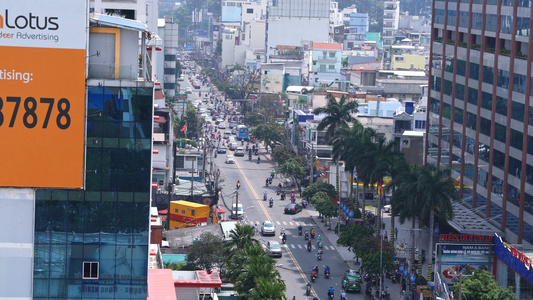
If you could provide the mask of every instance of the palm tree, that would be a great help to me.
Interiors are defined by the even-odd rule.
[[[419,170],[416,187],[417,192],[416,197],[420,200],[416,201],[421,204],[420,208],[420,215],[422,220],[426,220],[429,214],[430,239],[429,240],[428,255],[430,255],[430,265],[432,261],[435,212],[438,212],[439,217],[444,223],[453,218],[453,209],[451,200],[458,200],[458,194],[451,176],[451,171],[446,168],[440,169],[433,165],[427,165]]]
[[[343,94],[338,102],[332,94],[327,94],[326,96],[327,102],[326,107],[318,108],[314,110],[315,115],[324,114],[328,115],[324,118],[323,118],[317,127],[318,132],[327,128],[325,140],[329,143],[335,135],[336,130],[343,127],[348,129],[349,123],[355,123],[356,121],[352,114],[358,113],[358,104],[356,101],[352,101]],[[338,160],[335,160],[336,165],[337,177],[336,175],[337,181],[336,185],[338,188],[339,169]]]
[[[276,280],[268,278],[260,277],[256,281],[256,287],[251,289],[250,296],[248,299],[255,300],[273,299],[278,300],[285,300],[286,298],[285,294],[286,286],[282,280]]]
[[[278,270],[276,269],[275,264],[276,263],[272,258],[268,257],[263,253],[263,255],[249,257],[248,262],[244,263],[244,267],[238,276],[234,286],[239,293],[239,299],[248,299],[250,295],[252,289],[256,288],[257,281],[260,277],[269,280],[276,280],[280,279],[280,275]]]
[[[229,281],[235,283],[237,279],[244,269],[250,258],[252,257],[265,255],[265,251],[263,249],[260,245],[249,245],[235,253],[231,253],[229,257],[227,251],[224,256],[228,262],[227,263],[227,276]]]
[[[326,107],[317,108],[314,112],[315,115],[324,114],[328,115],[317,125],[317,130],[320,131],[327,128],[326,135],[326,141],[328,142],[334,137],[336,129],[342,127],[348,127],[348,124],[356,121],[352,114],[358,113],[358,102],[349,100],[344,94],[338,102],[332,94],[327,94],[326,98],[327,102]]]
[[[403,155],[397,155],[394,159],[390,171],[391,180],[385,188],[385,192],[386,191],[390,192],[392,196],[391,199],[391,207],[394,197],[395,193],[398,187],[396,178],[401,177],[403,173],[409,171],[410,167]],[[391,212],[391,237],[392,235],[391,241],[395,241],[394,229],[395,231],[395,217],[398,216],[394,214],[392,209]]]
[[[259,245],[259,242],[254,238],[255,232],[254,227],[247,225],[243,225],[237,224],[235,228],[231,230],[229,236],[230,240],[226,242],[225,246],[227,251],[231,254],[235,254],[236,251],[243,249],[247,246]]]

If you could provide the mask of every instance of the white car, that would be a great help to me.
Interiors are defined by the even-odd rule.
[[[391,205],[385,205],[383,208],[384,212],[389,213],[391,212]]]
[[[218,124],[218,127],[221,129],[226,129],[226,124],[222,122]]]
[[[225,163],[229,164],[233,164],[235,163],[235,159],[233,155],[227,155],[226,158]]]
[[[267,220],[262,223],[261,232],[262,235],[270,235],[275,236],[275,226],[271,221]]]

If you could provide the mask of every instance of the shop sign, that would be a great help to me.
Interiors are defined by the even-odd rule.
[[[451,233],[447,234],[440,234],[440,241],[457,242],[471,242],[488,243],[492,243],[493,241],[493,236],[484,235],[468,234],[454,234]]]
[[[505,243],[497,234],[494,240],[494,255],[516,271],[519,274],[531,282],[533,282],[533,258],[526,255],[515,247]]]

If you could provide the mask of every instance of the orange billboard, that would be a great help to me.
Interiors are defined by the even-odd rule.
[[[86,26],[87,22],[86,5],[85,0],[61,0],[57,1],[23,0],[4,4],[0,12],[0,93],[0,186],[7,187],[64,188],[82,188],[84,176],[85,97]]]

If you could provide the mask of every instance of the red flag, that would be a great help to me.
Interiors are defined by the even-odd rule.
[[[186,131],[187,127],[187,124],[186,124],[181,128],[180,132],[181,130],[181,132]]]

